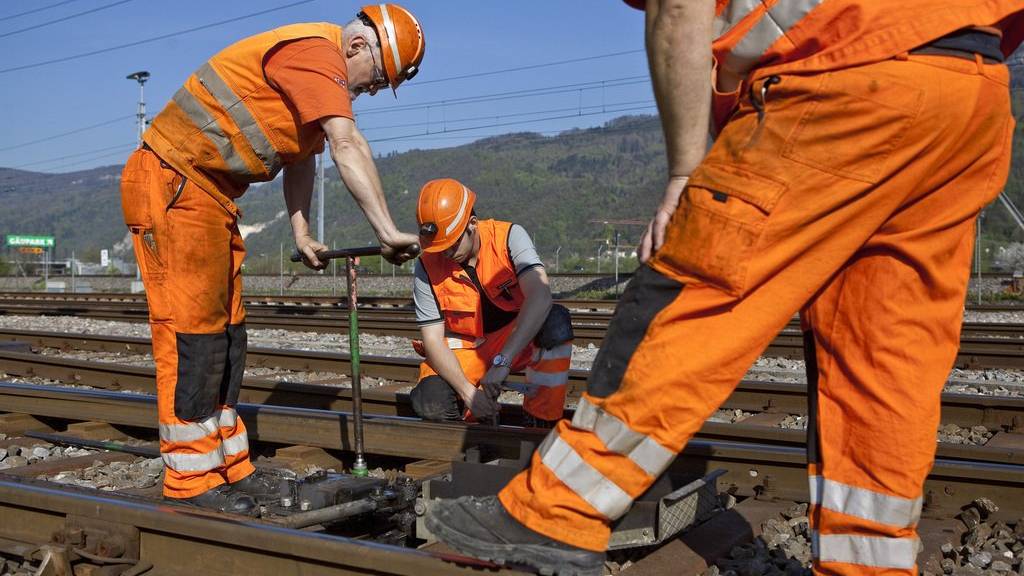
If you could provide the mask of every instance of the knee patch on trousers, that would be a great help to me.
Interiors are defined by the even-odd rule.
[[[553,304],[541,328],[538,332],[534,340],[535,344],[539,347],[545,349],[550,349],[569,341],[574,338],[570,312],[565,306],[558,304]]]
[[[413,409],[422,419],[434,421],[457,420],[461,418],[457,395],[452,387],[442,377],[435,375],[424,377],[410,392],[410,401]]]
[[[224,333],[214,334],[176,334],[178,358],[178,369],[174,395],[174,411],[177,418],[184,420],[198,420],[211,416],[220,404],[233,404],[237,402],[245,364],[246,333],[244,325],[228,326]]]

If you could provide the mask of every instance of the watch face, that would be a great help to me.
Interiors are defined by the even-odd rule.
[[[492,365],[497,367],[505,365],[506,361],[505,357],[503,355],[499,354],[499,355],[495,356],[492,361]]]

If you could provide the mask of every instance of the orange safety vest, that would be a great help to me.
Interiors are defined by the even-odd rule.
[[[741,96],[751,83],[768,75],[784,73],[821,72],[882,61],[907,52],[963,28],[975,26],[997,27],[1003,31],[1002,50],[1008,57],[1024,38],[1024,8],[1020,0],[961,0],[956,2],[935,0],[902,0],[895,2],[876,0],[716,0],[713,49],[716,77],[712,111],[716,127],[721,128],[735,109]],[[625,0],[632,5],[642,9],[643,0]]]
[[[420,258],[443,313],[449,345],[455,348],[472,348],[477,346],[484,334],[481,294],[466,271],[457,263],[439,253],[423,253]],[[524,298],[508,248],[508,237],[512,223],[493,220],[480,220],[476,229],[480,239],[480,249],[477,260],[476,271],[480,284],[490,301],[503,310],[516,311],[521,308]]]
[[[222,50],[191,75],[153,122],[144,135],[144,140],[161,159],[208,192],[233,214],[238,214],[233,201],[244,193],[250,183],[269,181],[275,178],[283,166],[305,159],[323,143],[323,131],[303,130],[297,113],[279,92],[270,85],[265,77],[263,66],[267,54],[280,43],[308,37],[324,38],[336,44],[342,51],[342,27],[328,23],[305,23],[285,26],[246,38]]]

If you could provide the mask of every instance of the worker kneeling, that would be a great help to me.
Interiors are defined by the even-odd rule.
[[[421,365],[418,385],[410,393],[413,409],[426,420],[456,420],[465,417],[481,421],[490,420],[498,412],[497,398],[503,386],[524,392],[524,409],[536,425],[562,418],[572,347],[572,330],[568,309],[553,303],[547,277],[532,241],[521,226],[496,220],[478,220],[474,210],[476,194],[454,179],[436,179],[425,184],[420,193],[417,212],[423,254],[415,267],[414,300],[423,342],[417,349],[427,359]],[[511,371],[525,371],[526,383],[505,383]]]

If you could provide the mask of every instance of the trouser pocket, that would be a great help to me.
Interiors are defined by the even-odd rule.
[[[226,372],[229,354],[229,340],[227,332],[216,334],[176,334],[178,370],[174,394],[174,412],[176,417],[183,420],[196,420],[208,417],[217,409],[221,395],[222,384],[227,379]]]
[[[695,171],[667,228],[665,242],[655,255],[654,266],[714,286],[733,296],[743,296],[747,289],[747,270],[772,210],[786,189],[785,184],[735,167],[717,164],[704,164]]]

